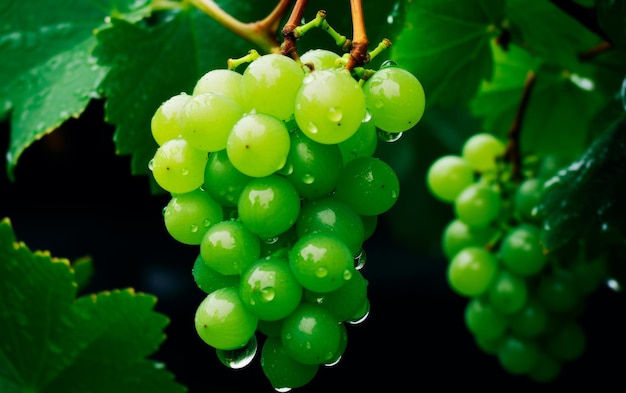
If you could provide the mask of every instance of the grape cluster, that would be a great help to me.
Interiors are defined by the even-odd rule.
[[[195,327],[200,338],[215,349],[220,360],[232,369],[247,366],[261,346],[260,364],[271,385],[282,392],[310,383],[321,365],[337,364],[347,345],[346,325],[359,323],[369,314],[368,282],[361,272],[365,257],[363,243],[374,233],[378,216],[391,208],[399,197],[399,180],[392,167],[374,155],[381,132],[397,135],[414,127],[424,112],[424,91],[416,77],[395,65],[378,69],[365,80],[346,70],[337,53],[319,48],[302,54],[299,61],[280,54],[266,54],[252,60],[241,73],[230,68],[210,70],[198,80],[191,94],[181,93],[164,101],[152,116],[152,135],[159,146],[149,164],[154,180],[172,196],[164,211],[164,222],[169,235],[183,244],[200,246],[192,271],[197,286],[206,293],[195,314]],[[264,340],[256,340],[259,331]]]
[[[426,181],[430,193],[439,200],[453,206],[455,217],[447,224],[442,235],[442,250],[449,262],[447,268],[447,282],[455,293],[468,299],[463,320],[481,350],[496,357],[504,370],[513,375],[525,375],[537,382],[548,382],[558,377],[564,364],[580,357],[586,348],[587,338],[578,318],[584,310],[586,299],[606,280],[607,266],[604,259],[586,260],[576,243],[563,253],[553,254],[545,251],[542,242],[542,214],[538,208],[545,185],[555,172],[548,157],[534,166],[529,164],[520,181],[512,179],[510,166],[503,161],[506,145],[492,134],[478,133],[466,140],[460,155],[445,155],[434,161],[429,168]]]

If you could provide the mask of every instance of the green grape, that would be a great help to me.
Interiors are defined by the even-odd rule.
[[[228,158],[227,151],[224,149],[219,151],[209,154],[208,161],[205,167],[204,176],[204,188],[211,196],[223,206],[232,207],[236,207],[242,190],[253,177],[246,175],[242,173],[234,167]]]
[[[500,347],[506,338],[506,335],[502,336],[492,339],[485,338],[480,336],[474,335],[474,340],[476,344],[484,353],[492,355],[496,355]]]
[[[313,303],[317,303],[326,309],[339,321],[349,321],[359,314],[368,301],[367,292],[368,281],[359,270],[355,270],[352,275],[352,278],[344,283],[340,288],[330,292],[323,293],[305,290],[304,295],[307,300]]]
[[[341,329],[337,320],[325,309],[319,305],[305,302],[299,305],[296,310],[284,319],[281,331],[281,341],[288,354],[298,362],[311,365],[324,364],[332,360],[340,349],[341,337]]]
[[[245,111],[271,115],[286,122],[293,114],[295,96],[303,81],[305,71],[290,57],[279,54],[266,54],[251,62],[243,72],[241,82],[241,93],[246,102]]]
[[[540,352],[535,366],[528,374],[531,380],[536,382],[543,383],[554,381],[561,373],[561,362],[554,359],[542,352]]]
[[[343,166],[343,161],[340,149],[337,145],[329,145],[316,142],[305,136],[299,129],[295,129],[290,133],[291,141],[290,148],[286,163],[282,170],[278,172],[284,174],[287,179],[291,181],[302,197],[312,199],[329,194],[335,189],[338,179],[340,171]]]
[[[535,298],[530,298],[520,310],[510,316],[509,325],[512,332],[518,336],[530,338],[537,337],[542,334],[547,330],[549,318],[549,315],[547,310],[543,304]]]
[[[537,206],[543,194],[543,183],[537,178],[528,178],[521,182],[515,193],[513,201],[515,212],[524,220],[531,222],[535,222],[541,219],[535,214]]]
[[[203,184],[204,178],[204,168],[208,158],[207,153],[196,149],[183,139],[172,139],[159,146],[149,164],[149,168],[157,184],[165,190],[173,194],[186,193],[194,190],[198,188]]]
[[[222,206],[207,193],[201,189],[182,194],[175,194],[170,200],[164,209],[164,223],[167,231],[174,239],[184,244],[193,245],[199,245],[206,230],[215,223],[224,219]]]
[[[501,344],[497,353],[498,360],[503,368],[509,373],[516,375],[529,373],[534,369],[538,362],[540,355],[540,351],[538,345],[533,340],[523,339],[513,336],[509,336]]]
[[[195,325],[197,333],[202,340],[209,345],[217,349],[227,350],[240,348],[245,346],[253,336],[257,327],[258,319],[255,317],[245,308],[240,299],[236,287],[225,287],[216,290],[207,295],[199,305],[195,314]]]
[[[474,183],[474,174],[473,170],[468,162],[460,156],[452,155],[447,155],[439,158],[430,165],[427,174],[427,186],[432,195],[444,202],[453,203],[461,192]]]
[[[294,245],[289,254],[290,267],[296,278],[304,288],[312,291],[325,293],[337,290],[347,281],[351,279],[354,273],[354,260],[350,251],[343,241],[331,234],[325,233],[310,233],[300,238]]]
[[[295,98],[295,109],[294,113],[296,122],[305,135],[317,142],[325,144],[336,144],[344,141],[351,137],[358,129],[366,115],[365,99],[362,90],[357,82],[345,68],[317,70],[305,76],[302,86],[298,91]]]
[[[354,134],[343,142],[338,143],[344,165],[356,158],[363,157],[372,157],[374,154],[378,145],[378,135],[376,127],[370,115],[368,119],[364,120]]]
[[[507,315],[520,311],[525,304],[528,298],[528,292],[529,292],[525,278],[520,277],[512,273],[505,269],[500,269],[493,282],[488,290],[487,294],[489,301],[498,312]]]
[[[512,272],[522,276],[529,276],[539,273],[547,263],[547,259],[543,252],[543,249],[540,238],[540,231],[538,227],[527,224],[523,224],[512,230],[508,233],[502,241],[500,248],[500,256],[503,264]]]
[[[264,320],[278,320],[287,316],[299,305],[303,292],[303,288],[298,282],[291,271],[286,257],[267,257],[257,261],[242,273],[239,288],[239,295],[245,307],[258,318]]]
[[[296,221],[300,213],[301,206],[299,193],[288,180],[277,174],[253,179],[242,190],[238,203],[239,218],[248,229],[264,240],[273,238],[288,230]]]
[[[312,49],[308,50],[301,55],[300,59],[303,64],[309,64],[309,63],[313,66],[311,71],[339,68],[340,66],[337,61],[340,57],[338,54],[332,51],[318,48],[319,49]]]
[[[337,365],[340,361],[347,347],[348,341],[348,334],[347,329],[344,323],[339,323],[338,325],[340,329],[340,339],[339,346],[334,356],[325,363],[323,364],[326,366],[332,366]]]
[[[399,133],[409,130],[419,122],[423,115],[425,107],[425,95],[423,87],[417,78],[408,71],[398,67],[387,67],[377,71],[363,84],[363,92],[366,100],[366,104],[374,122],[379,129],[389,133]]]
[[[237,287],[241,278],[237,275],[223,275],[211,268],[202,260],[201,255],[198,255],[195,260],[192,270],[192,274],[195,282],[199,289],[208,294],[220,288],[232,286]]]
[[[180,93],[169,98],[158,107],[151,119],[151,132],[154,139],[159,146],[168,140],[180,138],[181,130],[179,123],[179,116],[183,106],[189,100],[190,95],[184,93]]]
[[[336,198],[345,202],[359,215],[379,215],[391,209],[398,199],[400,190],[399,179],[391,166],[379,158],[373,157],[361,157],[351,161],[344,166],[340,174],[335,192]]]
[[[477,172],[482,173],[495,170],[497,161],[496,160],[504,154],[506,146],[499,139],[492,135],[487,133],[480,133],[472,135],[469,139],[467,139],[462,148],[462,156],[472,167]]]
[[[546,339],[546,352],[554,359],[563,362],[572,361],[581,357],[585,350],[587,341],[585,332],[584,331],[580,324],[574,321],[569,321],[558,329],[557,331],[549,335]]]
[[[497,229],[490,227],[485,227],[481,228],[471,227],[459,219],[454,219],[449,222],[444,229],[442,237],[442,249],[447,259],[451,259],[461,250],[467,247],[472,246],[485,247],[494,237],[497,233]]]
[[[311,233],[326,233],[335,235],[347,245],[353,256],[356,256],[361,250],[365,235],[363,221],[359,215],[348,205],[344,202],[336,198],[330,196],[309,201],[304,204],[296,223],[296,232],[299,238]]]
[[[476,183],[467,187],[459,194],[454,203],[454,207],[456,215],[459,219],[471,227],[480,228],[486,227],[498,217],[501,211],[502,201],[500,194],[492,187],[480,183]]]
[[[484,248],[476,247],[468,247],[457,253],[448,266],[447,273],[448,282],[451,288],[460,295],[467,297],[471,297],[478,296],[485,293],[498,272],[498,263],[494,256]]]
[[[580,305],[582,301],[582,297],[578,289],[575,276],[570,272],[563,270],[559,270],[551,274],[541,276],[537,291],[538,298],[545,306],[549,311],[560,314],[569,313],[576,310],[576,307]]]
[[[280,337],[270,336],[265,340],[261,351],[260,362],[263,372],[272,386],[277,391],[287,391],[291,389],[301,387],[306,385],[313,380],[317,373],[319,368],[319,364],[305,364],[297,361],[288,353],[283,344]]]
[[[465,323],[470,332],[477,338],[488,340],[494,340],[504,335],[508,325],[506,317],[496,311],[489,302],[479,297],[475,297],[470,299],[465,309]]]
[[[207,265],[221,274],[228,275],[240,274],[245,270],[260,257],[260,241],[258,237],[247,228],[242,222],[233,220],[225,220],[211,226],[206,232],[200,245],[200,254],[202,258]]]
[[[228,157],[234,167],[248,176],[257,177],[267,176],[281,169],[285,164],[290,148],[290,139],[289,132],[284,122],[270,115],[259,113],[252,113],[244,116],[234,125],[228,137],[226,146]]]
[[[218,151],[226,148],[227,139],[235,123],[240,120],[243,115],[243,111],[237,102],[231,98],[223,94],[210,92],[192,96],[182,109],[180,116],[179,115],[182,138],[186,140],[196,149],[208,152]]]
[[[197,95],[205,93],[221,93],[231,98],[238,103],[241,108],[243,108],[245,104],[241,91],[241,83],[242,75],[234,70],[224,69],[213,69],[204,74],[196,83],[193,90],[192,95]]]

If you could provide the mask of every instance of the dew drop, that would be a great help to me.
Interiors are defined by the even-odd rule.
[[[398,66],[397,62],[396,62],[392,60],[386,60],[381,64],[380,69],[382,69],[391,67],[395,67]]]
[[[279,239],[278,237],[271,237],[273,238],[268,238],[264,240],[265,244],[271,245],[276,243]]]
[[[363,308],[359,314],[359,315],[354,318],[347,320],[346,323],[350,325],[358,325],[362,323],[368,318],[370,311],[370,304],[368,300],[366,300]]]
[[[619,282],[615,279],[613,278],[609,278],[606,282],[607,287],[614,291],[615,292],[620,292],[622,291],[622,287]]]
[[[381,100],[377,100],[374,105],[377,109],[381,109],[384,105],[383,101]]]
[[[260,290],[262,300],[268,302],[272,301],[275,297],[276,292],[274,287],[265,287]]]
[[[151,171],[155,170],[154,169],[154,161],[152,158],[148,163],[148,169]]]
[[[186,167],[182,168],[181,168],[180,172],[182,176],[187,176],[189,173],[189,169]]]
[[[203,227],[206,228],[210,227],[212,223],[213,222],[209,219],[204,219],[203,222]]]
[[[193,233],[199,232],[197,231],[199,230],[198,225],[194,224],[193,224],[190,227],[190,231]]]
[[[367,112],[366,110],[364,118],[362,120],[363,123],[369,122],[372,119],[371,114],[368,110]]]
[[[390,143],[398,141],[402,136],[403,134],[402,132],[396,133],[391,133],[378,129],[377,132],[378,139],[384,142]]]
[[[250,364],[257,353],[258,347],[256,336],[253,335],[252,337],[244,347],[232,350],[217,350],[216,353],[220,361],[226,366],[233,369],[240,369]]]
[[[341,121],[343,117],[343,113],[341,110],[334,107],[330,107],[327,115],[329,120],[332,122],[337,123]]]
[[[252,307],[253,306],[257,303],[256,302],[254,299],[255,298],[250,298],[249,303]]]
[[[285,336],[285,338],[289,340],[290,339],[292,339],[292,335],[291,333],[287,333]]]
[[[165,364],[163,362],[155,361],[153,364],[153,366],[155,369],[160,370],[165,369]]]
[[[293,389],[289,387],[285,387],[281,388],[277,387],[273,389],[275,390],[275,391],[280,393],[284,393],[289,392]]]
[[[301,179],[303,183],[307,184],[311,184],[315,181],[315,177],[311,174],[310,173],[307,173],[303,174]]]
[[[328,269],[325,267],[318,267],[315,272],[315,276],[319,278],[323,278],[327,276],[328,274]]]
[[[361,270],[364,266],[367,258],[366,253],[364,249],[361,249],[361,250],[358,255],[354,258],[354,265],[356,270]]]
[[[341,360],[342,356],[340,356],[331,362],[323,364],[327,367],[332,367],[338,364]]]
[[[352,277],[352,271],[349,269],[345,269],[343,273],[343,279],[347,281],[351,279]]]
[[[313,134],[315,134],[319,131],[313,122],[309,122],[307,126],[308,131]]]
[[[392,190],[391,193],[391,197],[392,199],[396,199],[398,198],[398,194],[396,190]]]

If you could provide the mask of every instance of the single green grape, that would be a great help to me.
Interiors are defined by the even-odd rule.
[[[577,286],[576,277],[570,272],[562,269],[557,270],[550,274],[546,274],[541,276],[537,289],[537,295],[540,302],[550,311],[559,314],[566,314],[575,311],[577,307],[581,305],[583,298]]]
[[[204,176],[204,189],[217,201],[223,206],[232,207],[236,206],[243,189],[253,177],[243,174],[233,166],[228,157],[226,149],[209,153],[208,161],[205,167]]]
[[[529,339],[523,339],[510,335],[501,344],[497,353],[498,360],[504,369],[508,372],[514,375],[526,374],[535,368],[540,356],[540,351],[536,342]]]
[[[547,259],[543,252],[543,248],[540,237],[540,229],[534,225],[522,224],[509,232],[502,241],[499,251],[502,263],[512,272],[522,276],[529,276],[539,273],[547,263]]]
[[[207,153],[192,147],[188,142],[183,139],[173,139],[165,142],[158,147],[153,157],[148,164],[156,183],[165,190],[173,194],[186,193],[194,190],[198,188],[203,184],[204,178],[204,170],[208,157]]]
[[[302,64],[309,64],[313,66],[311,69],[313,71],[338,68],[341,66],[337,61],[341,58],[338,54],[330,50],[318,48],[316,49],[310,49],[303,53],[300,57]]]
[[[250,113],[242,117],[233,127],[228,137],[226,146],[228,158],[235,168],[244,174],[253,177],[262,177],[267,176],[281,169],[285,164],[290,148],[290,139],[289,132],[284,122],[273,116],[261,113]]]
[[[474,183],[474,173],[472,168],[468,162],[460,156],[452,155],[447,155],[439,158],[430,165],[427,174],[427,186],[431,194],[443,202],[451,203],[455,201],[459,194],[468,187]]]
[[[477,172],[482,173],[495,170],[497,162],[496,160],[504,154],[506,147],[502,141],[501,141],[493,135],[488,133],[477,133],[467,139],[462,148],[462,156],[472,167]]]
[[[244,347],[249,341],[255,333],[257,327],[258,319],[251,314],[244,306],[241,301],[236,287],[225,287],[216,290],[207,295],[199,305],[195,314],[195,325],[197,333],[204,342],[217,349],[228,350]]]
[[[319,305],[303,302],[288,316],[283,321],[281,332],[281,341],[288,354],[297,361],[305,364],[314,365],[324,364],[332,360],[340,348],[341,332],[338,321],[325,309]]]
[[[353,271],[351,279],[346,281],[341,287],[333,291],[323,293],[306,290],[304,292],[304,297],[309,301],[320,305],[326,309],[339,321],[343,322],[352,320],[363,308],[368,301],[367,293],[368,281],[359,270]]]
[[[282,176],[277,174],[252,179],[242,190],[238,203],[239,218],[248,229],[264,240],[271,239],[281,234],[294,225],[300,213],[301,207],[300,197],[293,184]]]
[[[243,111],[237,102],[233,99],[223,94],[219,93],[210,92],[192,96],[185,104],[180,115],[180,125],[182,138],[195,148],[202,151],[209,152],[219,151],[226,148],[227,139],[235,123],[240,120],[243,115]]]
[[[381,159],[374,157],[361,157],[351,161],[344,166],[340,174],[335,193],[335,197],[349,205],[358,215],[379,215],[391,209],[398,199],[400,191],[399,179],[393,168]]]
[[[500,215],[502,204],[502,199],[498,191],[492,187],[481,183],[475,183],[465,188],[457,197],[454,203],[455,215],[462,221],[470,227],[479,228],[484,228],[494,221]]]
[[[546,338],[546,352],[554,359],[561,362],[567,362],[575,360],[582,356],[587,346],[587,338],[584,330],[578,322],[574,321],[569,321],[547,337]]]
[[[163,211],[164,223],[167,231],[174,239],[184,244],[193,245],[199,245],[207,229],[216,222],[222,221],[224,217],[222,206],[203,190],[199,188],[187,193],[173,195]]]
[[[239,288],[239,295],[245,307],[258,318],[264,320],[279,320],[290,314],[299,305],[302,298],[303,288],[296,279],[291,270],[286,255],[276,257],[268,257],[258,260],[242,273]]]
[[[192,269],[192,274],[195,282],[199,289],[208,294],[220,288],[232,286],[235,287],[239,285],[240,277],[239,275],[224,275],[209,267],[202,259],[200,253],[195,260]]]
[[[461,250],[467,247],[472,246],[484,247],[494,238],[497,233],[497,228],[488,227],[478,228],[470,226],[458,219],[453,219],[448,223],[444,229],[442,237],[442,249],[447,259],[451,259]]]
[[[228,275],[240,274],[245,270],[260,257],[260,239],[244,225],[241,221],[231,220],[224,220],[213,225],[206,231],[200,245],[200,254],[202,258],[207,265],[221,274]]]
[[[313,380],[317,373],[319,368],[319,364],[305,364],[294,359],[285,348],[280,337],[269,336],[264,342],[261,352],[260,361],[261,367],[265,376],[276,391],[287,391],[294,388],[298,388],[306,385]]]
[[[193,96],[205,93],[221,93],[231,98],[237,102],[242,109],[245,103],[241,91],[241,83],[242,75],[234,70],[224,69],[212,69],[204,74],[196,83],[192,92]]]
[[[506,316],[500,313],[485,299],[481,297],[472,297],[466,306],[464,316],[466,325],[468,329],[473,335],[482,339],[493,340],[503,336],[507,329],[508,323]]]
[[[359,215],[346,203],[332,196],[327,197],[321,198],[305,202],[296,223],[296,232],[299,238],[311,233],[326,233],[335,235],[345,243],[354,257],[361,251],[365,236],[363,221]]]
[[[344,141],[337,144],[341,153],[344,165],[356,158],[363,157],[372,157],[376,151],[379,139],[376,127],[370,115],[369,118],[364,119],[355,133],[350,137]]]
[[[181,135],[181,130],[179,122],[179,118],[182,108],[191,96],[183,92],[173,96],[168,99],[159,106],[151,119],[151,132],[154,139],[160,147],[165,142],[172,139],[178,139]]]
[[[406,131],[414,127],[422,118],[425,108],[425,95],[424,90],[420,82],[413,74],[406,70],[398,67],[387,67],[377,71],[363,84],[363,91],[368,109],[376,126],[383,131],[390,133],[398,133]]]
[[[481,295],[485,293],[496,276],[499,268],[495,256],[485,249],[478,247],[467,247],[457,253],[448,266],[447,273],[448,282],[451,288],[457,293],[466,297],[472,297]]]
[[[513,201],[515,211],[520,218],[527,221],[532,222],[540,221],[540,217],[536,214],[537,210],[536,208],[543,194],[543,184],[539,178],[528,178],[521,182],[517,189],[516,189]]]
[[[327,233],[310,233],[300,238],[294,245],[289,254],[290,267],[296,278],[304,288],[312,291],[325,293],[339,289],[347,281],[351,279],[354,273],[354,260],[352,254],[344,242],[334,235]]]
[[[290,57],[284,55],[271,53],[262,56],[251,62],[243,72],[241,82],[241,93],[246,103],[244,109],[245,111],[271,115],[286,122],[293,114],[296,94],[302,83],[305,73],[298,63]]]
[[[299,129],[295,129],[290,134],[291,143],[290,148],[285,165],[279,172],[285,176],[295,187],[303,198],[314,199],[332,193],[336,187],[340,172],[343,165],[343,160],[339,146],[332,144],[322,144],[312,140],[302,133]]]
[[[497,311],[505,315],[509,315],[518,311],[526,304],[529,294],[528,286],[525,278],[516,275],[505,269],[500,269],[490,287],[487,293],[489,301]]]
[[[294,116],[299,127],[308,137],[317,142],[325,144],[336,144],[344,141],[351,137],[358,129],[366,115],[365,99],[362,90],[357,82],[346,69],[342,68],[315,71],[305,76],[302,85],[296,94]]]
[[[530,338],[537,337],[542,334],[547,330],[549,317],[548,311],[544,305],[534,297],[531,297],[522,308],[510,316],[509,323],[511,331],[518,336]]]

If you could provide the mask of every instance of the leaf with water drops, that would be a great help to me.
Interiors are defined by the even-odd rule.
[[[10,118],[11,136],[9,150],[6,157],[8,175],[12,178],[14,168],[22,152],[35,141],[57,128],[70,117],[80,115],[91,99],[98,96],[97,88],[106,73],[107,69],[95,63],[91,56],[91,51],[96,42],[93,30],[106,23],[105,18],[114,10],[120,15],[128,12],[148,1],[110,0],[113,4],[98,4],[76,0],[62,2],[62,6],[42,0],[6,2],[0,6],[0,58],[6,59],[0,63],[0,119]]]
[[[157,363],[145,358],[157,350],[164,338],[163,330],[169,321],[166,316],[152,311],[156,300],[153,296],[137,293],[130,289],[108,291],[76,298],[77,288],[75,273],[68,260],[51,257],[48,252],[32,251],[24,244],[17,241],[9,220],[6,218],[0,222],[0,322],[3,331],[0,337],[0,390],[9,392],[28,391],[34,392],[97,393],[139,393],[143,392],[182,393],[186,389],[174,381],[173,376]]]
[[[579,158],[563,169],[545,183],[545,193],[538,207],[539,214],[544,217],[544,247],[553,252],[573,240],[589,240],[589,244],[605,252],[605,244],[622,242],[626,233],[626,205],[622,202],[626,184],[626,117],[621,117],[593,143]]]

